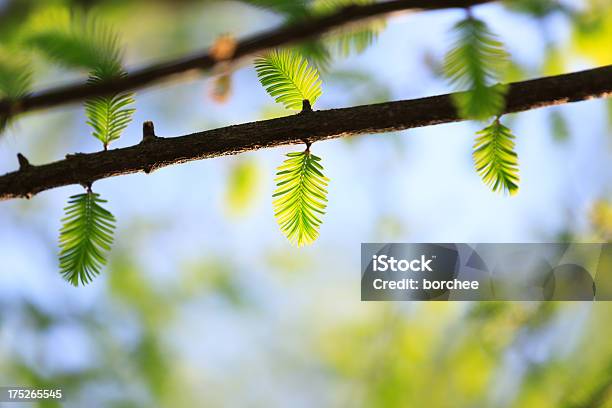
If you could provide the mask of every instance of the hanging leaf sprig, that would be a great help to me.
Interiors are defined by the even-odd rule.
[[[0,100],[5,99],[9,101],[18,99],[30,92],[32,84],[32,71],[27,61],[18,57],[13,53],[8,53],[7,51],[0,49]],[[0,115],[0,132],[2,132],[12,117]]]
[[[33,17],[28,27],[29,29],[23,40],[25,44],[37,50],[50,59],[71,68],[89,70],[88,83],[95,84],[123,77],[127,74],[122,67],[122,50],[118,36],[113,29],[92,16],[66,10],[53,8]],[[118,93],[89,99],[85,103],[85,110],[88,118],[87,122],[93,130],[92,135],[102,142],[105,151],[111,142],[118,139],[131,120],[135,109],[127,107],[134,103],[133,93]]]
[[[327,37],[327,42],[332,50],[337,50],[339,55],[345,57],[349,56],[354,53],[360,54],[376,41],[381,32],[386,28],[386,20],[383,18],[377,18],[349,24],[332,31]],[[374,0],[315,0],[311,3],[315,15],[324,15],[333,13],[338,11],[345,7],[359,5],[359,6],[371,4],[375,2]]]
[[[59,263],[62,277],[75,286],[88,284],[100,273],[102,266],[106,264],[106,255],[113,241],[113,234],[115,227],[115,217],[100,205],[107,202],[101,199],[99,195],[89,190],[86,193],[72,196],[65,210],[65,217],[62,221],[63,225],[60,231],[59,241],[60,245]]]
[[[28,62],[13,55],[9,56],[8,52],[0,51],[0,99],[6,99],[10,100],[17,99],[24,96],[30,92],[32,84],[32,73],[30,68]]]
[[[474,147],[473,158],[475,167],[484,182],[494,191],[506,192],[512,195],[516,194],[519,189],[519,180],[518,157],[515,151],[515,145],[514,141],[515,137],[508,128],[501,123],[499,118],[496,118],[490,125],[477,133],[477,137]]]
[[[379,35],[386,27],[386,18],[373,18],[344,25],[333,30],[321,38],[306,41],[292,48],[305,56],[320,69],[324,71],[329,67],[333,56],[346,57],[352,54],[362,52],[375,42]],[[338,12],[345,7],[368,5],[376,2],[376,0],[241,0],[247,3],[273,12],[282,15],[285,19],[286,23],[291,24],[302,21],[307,18],[323,16]]]
[[[472,16],[468,17],[456,24],[453,30],[457,37],[456,43],[446,56],[443,68],[445,74],[453,85],[466,92],[454,95],[454,102],[461,116],[467,119],[485,120],[493,116],[499,115],[504,107],[506,87],[498,83],[508,62],[509,56],[503,46],[490,31],[484,22]]]
[[[126,107],[136,102],[133,97],[133,93],[123,93],[110,96],[93,97],[85,102],[85,108],[88,119],[87,123],[93,130],[92,135],[102,142],[105,151],[111,142],[118,139],[131,121],[135,109]],[[104,77],[97,73],[92,73],[87,82],[93,85],[113,77]],[[114,77],[123,77],[126,73],[122,71],[117,73]]]
[[[275,179],[277,187],[273,195],[273,203],[275,215],[281,230],[291,243],[299,247],[313,242],[319,237],[319,228],[322,222],[320,217],[325,214],[327,195],[328,178],[324,176],[320,158],[312,154],[308,148],[303,152],[287,153],[287,158],[279,168]]]
[[[308,15],[308,0],[241,0],[248,4],[261,8],[285,15],[289,20],[293,21],[301,19]]]

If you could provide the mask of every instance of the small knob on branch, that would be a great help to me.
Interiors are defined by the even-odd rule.
[[[22,171],[26,170],[32,166],[26,157],[20,153],[18,153],[17,156],[19,164],[19,170]]]
[[[309,100],[305,99],[303,101],[302,111],[299,113],[305,113],[312,112],[312,106]]]
[[[154,125],[152,121],[147,121],[143,123],[143,137],[142,142],[145,143],[152,141],[153,141],[158,138],[155,134]]]

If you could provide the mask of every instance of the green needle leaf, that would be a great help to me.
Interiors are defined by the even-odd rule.
[[[515,137],[511,132],[511,130],[502,124],[498,117],[491,124],[479,132],[476,140],[474,146],[473,158],[476,170],[484,181],[494,192],[501,191],[507,192],[511,195],[517,194],[519,188],[519,178],[518,157],[514,149],[515,145],[514,141]]]
[[[85,103],[85,109],[88,119],[87,123],[93,130],[93,136],[100,140],[103,144],[105,150],[112,141],[119,139],[123,131],[131,121],[135,109],[126,107],[134,102],[133,93],[127,93],[108,96],[90,98]],[[102,82],[102,78],[92,74],[87,82],[92,84]]]
[[[112,77],[120,74],[121,68],[122,51],[119,42],[119,37],[111,27],[104,24],[94,16],[88,15],[78,12],[71,12],[65,8],[52,7],[34,15],[26,25],[22,37],[23,43],[39,52],[50,60],[70,68],[91,70],[106,77]]]
[[[360,53],[373,44],[380,34],[386,27],[386,22],[384,18],[375,18],[348,24],[333,30],[321,39],[313,40],[302,43],[291,48],[304,56],[321,71],[325,71],[329,68],[333,51],[343,58],[353,53]],[[283,15],[287,24],[293,24],[309,18],[328,15],[337,12],[343,8],[351,6],[372,4],[376,0],[241,0],[247,3]]]
[[[26,60],[21,59],[16,56],[0,49],[0,99],[14,100],[24,96],[30,92],[32,84],[32,72],[30,67]],[[0,133],[9,123],[12,117],[0,115]]]
[[[115,217],[99,205],[107,201],[100,199],[99,195],[92,192],[88,193],[72,196],[65,210],[65,216],[59,238],[60,248],[59,260],[61,273],[66,280],[75,286],[88,284],[95,276],[99,274],[102,266],[106,264],[105,254],[109,250],[113,240],[113,234],[115,227]]]
[[[0,99],[17,99],[29,93],[32,85],[32,72],[27,62],[18,59],[13,56],[11,58],[0,51]]]
[[[307,151],[287,154],[287,158],[278,169],[276,180],[277,188],[273,195],[273,205],[276,218],[281,230],[291,243],[299,247],[312,243],[317,239],[319,234],[318,230],[322,222],[320,217],[325,214],[327,199],[327,187],[329,180],[322,174],[323,168],[320,162],[320,158]]]
[[[24,42],[52,60],[71,68],[88,69],[90,73],[88,83],[95,84],[123,77],[126,74],[122,67],[122,51],[118,35],[111,27],[104,24],[94,17],[76,13],[71,13],[65,9],[52,8],[34,17],[30,23],[30,32],[24,36]],[[135,109],[126,107],[134,102],[133,93],[124,93],[91,98],[85,102],[85,109],[88,119],[87,124],[91,126],[93,136],[102,141],[105,151],[111,142],[119,138],[130,122]]]
[[[341,56],[346,57],[350,55],[354,52],[358,54],[362,52],[375,42],[379,35],[386,27],[386,22],[384,18],[378,18],[360,22],[349,24],[332,31],[327,37],[334,45]],[[375,3],[374,0],[315,0],[311,3],[315,15],[327,15],[338,11],[343,8],[356,5],[361,6]]]
[[[299,20],[308,15],[307,0],[242,0],[246,3],[278,13],[282,14],[293,20]]]
[[[506,87],[498,83],[508,62],[509,56],[503,48],[503,44],[496,39],[483,21],[470,17],[458,23],[454,28],[457,38],[456,43],[451,51],[446,55],[443,69],[452,84],[461,89],[469,89],[465,92],[454,96],[454,102],[461,116],[468,119],[485,120],[492,116],[500,115],[504,107]]]
[[[287,109],[301,110],[303,100],[308,100],[312,106],[321,94],[321,82],[317,69],[309,66],[307,61],[300,55],[296,52],[288,50],[276,50],[263,57],[258,58],[255,62],[255,67],[260,81],[270,95],[275,98],[276,102],[284,104]]]

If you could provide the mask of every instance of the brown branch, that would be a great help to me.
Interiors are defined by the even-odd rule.
[[[0,99],[0,118],[74,102],[98,96],[123,92],[152,85],[173,76],[193,70],[209,70],[219,64],[238,59],[264,51],[268,49],[301,41],[319,36],[341,25],[398,11],[411,9],[424,10],[435,10],[449,8],[461,8],[489,2],[494,0],[395,0],[359,6],[349,6],[327,16],[308,18],[294,25],[286,26],[249,37],[238,43],[231,59],[220,61],[209,51],[184,58],[165,62],[134,70],[126,76],[112,81],[94,84],[78,83],[47,90],[12,101]]]
[[[31,196],[42,191],[66,185],[91,183],[100,179],[142,171],[149,172],[162,167],[197,160],[290,144],[301,144],[305,140],[312,142],[352,135],[393,131],[463,120],[458,115],[452,103],[451,94],[431,97],[330,110],[308,112],[286,117],[225,127],[173,138],[154,137],[153,124],[145,123],[143,141],[135,146],[96,153],[70,155],[64,160],[40,166],[21,166],[20,170],[0,176],[0,200]],[[505,113],[524,111],[541,107],[609,96],[612,92],[612,65],[589,70],[514,83],[510,85]]]

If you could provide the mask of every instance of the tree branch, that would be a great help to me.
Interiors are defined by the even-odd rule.
[[[452,94],[431,97],[330,110],[308,112],[286,117],[225,127],[173,138],[155,137],[152,123],[145,123],[143,140],[140,144],[130,147],[88,154],[68,155],[64,160],[40,166],[22,165],[19,170],[0,177],[0,200],[32,196],[42,191],[66,185],[91,183],[100,179],[143,171],[147,172],[170,165],[289,144],[302,144],[304,139],[312,142],[353,135],[394,131],[463,120],[458,115],[451,99]],[[578,101],[612,95],[612,65],[584,71],[531,80],[510,84],[505,113],[524,111],[541,107]]]
[[[449,8],[462,8],[489,2],[494,0],[394,0],[390,1],[359,6],[355,5],[343,8],[332,14],[321,17],[312,17],[290,26],[286,26],[249,37],[238,43],[233,56],[230,60],[218,61],[209,51],[184,58],[165,62],[134,70],[126,76],[115,80],[95,84],[77,83],[47,90],[12,101],[0,99],[0,117],[5,117],[88,99],[92,97],[124,92],[152,85],[175,75],[193,70],[209,70],[221,63],[226,63],[276,47],[293,43],[319,36],[341,25],[398,11],[411,9],[426,10],[435,10]]]

